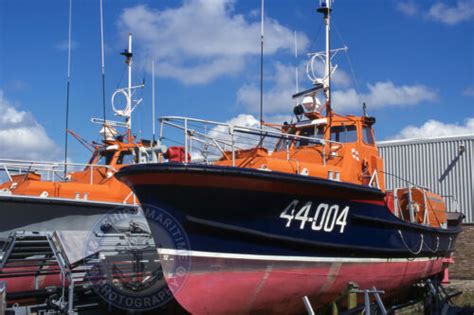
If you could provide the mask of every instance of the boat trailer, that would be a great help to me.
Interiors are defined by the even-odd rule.
[[[88,233],[75,231],[33,232],[18,231],[11,234],[0,257],[0,314],[83,314],[124,313],[100,297],[94,289],[91,280],[91,275],[96,276],[92,269],[108,258],[117,259],[126,267],[121,270],[122,277],[129,278],[133,277],[137,271],[131,267],[131,263],[128,256],[121,255],[130,248],[134,238],[138,238],[142,241],[140,259],[144,261],[155,260],[159,262],[152,236],[148,233],[105,233],[99,236],[105,240],[105,245],[100,247],[100,251],[86,257],[83,246]],[[153,275],[143,273],[141,278],[148,278]],[[142,246],[144,238],[146,245]]]

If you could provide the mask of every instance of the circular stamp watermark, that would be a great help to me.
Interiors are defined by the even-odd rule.
[[[191,259],[187,253],[190,249],[189,241],[184,230],[177,219],[164,209],[149,205],[141,205],[138,211],[134,208],[126,206],[116,208],[100,218],[87,236],[84,248],[84,257],[86,257],[87,277],[96,293],[109,304],[121,309],[143,311],[162,307],[172,300],[174,295],[180,290],[184,283],[191,266]]]

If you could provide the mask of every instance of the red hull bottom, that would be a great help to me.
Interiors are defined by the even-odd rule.
[[[338,258],[302,258],[303,262],[297,257],[279,257],[272,261],[271,256],[243,255],[230,255],[214,253],[191,253],[191,269],[182,285],[177,289],[172,286],[173,276],[167,270],[174,260],[170,255],[161,255],[167,281],[177,300],[186,310],[193,314],[234,314],[251,313],[296,314],[304,312],[303,296],[308,296],[314,307],[322,306],[334,300],[347,288],[349,282],[356,282],[361,289],[376,287],[386,292],[382,298],[390,297],[410,286],[418,280],[438,274],[443,270],[444,266],[441,258],[436,259],[420,258],[413,260],[404,259]]]

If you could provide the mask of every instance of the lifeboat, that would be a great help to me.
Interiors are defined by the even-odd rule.
[[[462,218],[461,214],[452,213],[448,216],[443,198],[424,188],[410,184],[391,192],[384,188],[385,176],[382,157],[378,153],[373,130],[376,119],[365,114],[361,116],[337,114],[332,107],[330,78],[334,68],[330,64],[332,56],[338,51],[327,46],[324,52],[312,54],[311,62],[322,59],[326,70],[323,78],[310,77],[313,87],[308,90],[295,94],[294,98],[304,101],[293,109],[294,119],[279,126],[264,124],[258,127],[242,126],[184,117],[161,117],[162,139],[169,128],[183,133],[181,149],[173,149],[168,156],[161,156],[161,163],[122,167],[115,176],[130,187],[138,197],[146,213],[148,208],[158,208],[169,214],[184,231],[191,245],[186,249],[160,244],[158,231],[153,231],[165,277],[177,301],[192,314],[302,313],[304,309],[302,298],[307,296],[313,305],[320,307],[334,301],[352,281],[364,289],[376,288],[384,291],[387,299],[402,293],[419,280],[439,276],[447,266],[442,262],[454,249]],[[331,10],[329,2],[323,1],[319,11],[323,14],[328,37]],[[190,258],[185,280],[179,283],[180,274],[175,265],[184,258]],[[148,221],[157,221],[155,216],[147,216]],[[324,103],[317,101],[322,95]]]
[[[124,94],[128,104],[124,110],[113,108],[116,114],[124,118],[125,122],[94,119],[92,121],[100,124],[102,143],[94,143],[90,144],[73,132],[68,131],[93,153],[87,164],[34,161],[0,160],[0,171],[4,171],[8,181],[0,184],[0,254],[6,246],[14,233],[18,231],[41,233],[51,233],[55,231],[79,232],[86,233],[98,230],[104,233],[104,227],[98,225],[105,216],[115,213],[126,213],[130,220],[124,224],[129,226],[111,227],[118,231],[129,231],[139,226],[141,231],[149,233],[147,225],[140,210],[138,201],[131,189],[115,178],[114,174],[126,165],[156,161],[163,148],[157,141],[139,140],[134,137],[131,130],[132,106],[140,102],[133,99],[133,90],[144,86],[142,85],[132,86],[130,81],[127,88],[118,89],[114,94]],[[30,268],[2,268],[0,264],[0,278],[9,284],[9,294],[34,290],[41,290],[53,283],[57,284],[59,277],[59,269],[55,268],[45,276],[40,275],[41,281],[37,281],[37,270]],[[126,55],[130,79],[132,69],[131,34],[129,40],[129,51]],[[21,254],[25,264],[36,258],[26,252]],[[40,264],[38,271],[45,267]],[[118,132],[121,127],[126,132]]]

